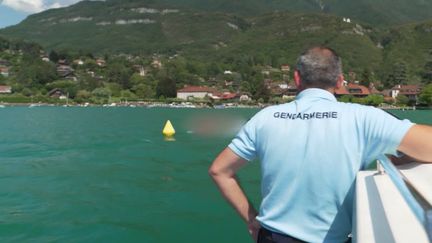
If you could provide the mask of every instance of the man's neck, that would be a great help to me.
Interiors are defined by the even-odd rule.
[[[318,87],[298,87],[298,93],[299,93],[307,89],[314,88],[320,89],[330,92],[332,94],[336,93],[335,92],[336,87],[328,88],[326,89]]]

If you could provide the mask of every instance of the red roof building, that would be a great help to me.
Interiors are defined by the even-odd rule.
[[[345,86],[341,86],[341,87],[335,89],[334,92],[335,96],[339,97],[345,95],[350,95],[350,94],[346,88]]]
[[[236,98],[239,96],[235,93],[225,92],[218,97],[222,100],[231,100]]]
[[[291,69],[290,65],[286,64],[282,64],[280,68],[282,72],[289,72]]]
[[[236,98],[237,98],[238,95],[234,93],[226,92],[220,92],[216,89],[204,86],[186,86],[186,87],[177,91],[177,98],[187,100],[192,98],[196,98],[201,99],[208,97],[213,99],[224,100],[230,100]]]
[[[418,97],[419,94],[421,93],[422,89],[420,85],[397,85],[391,89],[391,97],[395,99],[398,95],[403,95],[407,96],[410,100],[416,101]]]
[[[212,88],[204,86],[187,86],[177,91],[179,93],[203,93],[201,92],[209,93],[216,92],[216,90]]]
[[[6,77],[10,76],[9,75],[9,69],[8,67],[4,67],[0,66],[0,74]]]
[[[0,88],[0,94],[8,94],[12,93],[12,89],[11,86],[7,86],[1,85]]]
[[[106,61],[103,59],[100,58],[96,59],[96,64],[100,67],[105,67],[106,65]]]
[[[363,97],[367,96],[371,94],[370,90],[366,87],[365,86],[353,83],[346,83],[340,87],[335,89],[335,96],[339,96],[338,97],[345,95],[351,95],[357,97]]]
[[[348,83],[347,88],[348,92],[352,95],[357,96],[367,96],[371,94],[370,90],[366,87],[362,85],[352,83]]]

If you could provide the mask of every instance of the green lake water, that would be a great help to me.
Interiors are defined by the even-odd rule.
[[[228,144],[235,132],[235,125],[245,121],[255,113],[257,109],[226,109],[222,110],[200,109],[95,108],[34,107],[9,107],[0,110],[0,242],[156,242],[160,243],[179,242],[249,242],[249,237],[243,223],[221,197],[207,174],[208,167],[216,155]],[[252,201],[257,205],[259,201],[259,165],[253,162],[240,173],[241,181]],[[432,111],[396,111],[397,116],[411,119],[415,122],[432,124]],[[177,131],[174,141],[166,141],[161,134],[162,127],[167,119],[171,120]],[[216,120],[209,128],[206,124]]]

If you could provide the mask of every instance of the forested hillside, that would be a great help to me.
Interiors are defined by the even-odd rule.
[[[337,15],[333,14],[350,8],[361,9],[365,14],[382,18],[388,15],[401,17],[398,23],[423,18],[422,11],[429,8],[427,3],[397,1],[392,5],[384,0],[373,3],[365,0],[352,3],[337,1],[270,1],[250,0],[247,5],[244,1],[202,1],[188,0],[176,1],[168,0],[138,1],[132,0],[122,1],[112,0],[108,1],[84,1],[67,8],[51,10],[31,16],[18,25],[0,30],[0,35],[8,39],[0,42],[0,60],[6,60],[10,66],[10,77],[0,77],[2,83],[12,85],[17,92],[25,94],[45,94],[52,88],[64,87],[73,96],[78,95],[91,96],[94,89],[103,88],[95,92],[122,94],[138,98],[152,98],[175,95],[175,90],[187,84],[225,87],[225,81],[229,81],[231,91],[240,91],[249,93],[256,97],[268,94],[264,87],[263,80],[273,80],[279,82],[290,82],[289,75],[280,72],[281,65],[294,66],[299,53],[309,46],[324,45],[334,48],[343,58],[345,75],[349,81],[359,81],[366,86],[374,82],[378,88],[388,88],[398,84],[428,84],[432,82],[432,20],[392,26],[377,25],[372,21],[349,15]],[[76,81],[64,80],[57,69],[64,64],[72,66]],[[96,65],[97,59],[104,59],[106,66]],[[151,64],[155,61],[162,63],[161,67],[156,68]],[[414,16],[411,9],[418,9],[418,15]],[[407,15],[397,13],[402,7]],[[145,69],[145,75],[138,75],[141,69]],[[34,41],[42,46],[21,41]],[[49,61],[42,61],[45,56],[49,56]],[[223,75],[228,69],[232,75]],[[58,63],[63,59],[67,63]]]

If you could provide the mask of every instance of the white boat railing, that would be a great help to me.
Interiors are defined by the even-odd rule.
[[[388,175],[393,183],[416,217],[423,225],[429,238],[430,242],[432,242],[432,207],[431,203],[426,200],[422,193],[417,190],[409,180],[409,179],[402,174],[393,164],[386,156],[381,156],[378,160],[378,169],[379,173],[384,173]]]

